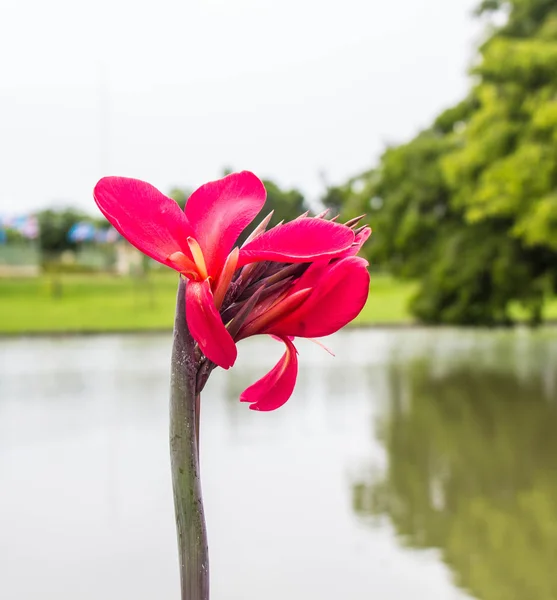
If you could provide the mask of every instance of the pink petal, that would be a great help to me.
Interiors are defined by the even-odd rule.
[[[251,403],[250,410],[269,411],[274,410],[285,404],[292,394],[294,389],[298,370],[297,352],[292,342],[287,338],[281,339],[286,345],[286,352],[272,370],[259,380],[245,390],[240,397],[240,401]]]
[[[283,337],[287,335],[299,337],[319,337],[331,334],[343,327],[358,315],[367,301],[370,277],[367,268],[367,261],[359,257],[348,257],[332,263],[313,289],[311,294],[304,304],[280,321],[271,325],[265,332]]]
[[[223,323],[219,313],[215,306],[209,280],[198,282],[189,280],[186,287],[186,318],[188,326],[192,335],[207,358],[224,369],[230,368],[235,362],[237,355],[237,348],[232,338]]]
[[[191,255],[186,241],[188,236],[192,235],[192,230],[184,214],[177,203],[164,195],[150,184],[139,180],[121,177],[105,177],[98,182],[94,190],[94,198],[102,213],[118,232],[143,253],[160,262],[178,270],[177,266],[167,259],[171,255],[177,252],[181,252],[191,259]]]
[[[262,182],[251,172],[245,171],[229,175],[219,180],[205,184],[192,193],[186,204],[185,213],[195,232],[194,236],[202,249],[209,274],[214,278],[218,277],[221,269],[229,253],[239,236],[248,224],[254,219],[265,203],[266,191]]]
[[[269,336],[277,341],[283,341],[283,338],[276,336],[272,334]],[[293,341],[295,338],[295,336],[285,336],[291,341]]]
[[[303,218],[276,227],[262,234],[241,249],[238,268],[248,263],[267,260],[292,263],[307,262],[319,258],[331,258],[349,249],[354,241],[354,234],[352,230],[343,225],[314,218]]]

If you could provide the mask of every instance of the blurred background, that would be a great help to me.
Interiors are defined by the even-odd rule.
[[[90,192],[100,177],[112,174],[146,179],[183,206],[192,189],[227,172],[249,168],[265,181],[275,222],[328,208],[343,221],[364,213],[374,232],[364,249],[372,274],[370,297],[354,327],[328,340],[336,359],[307,344],[301,348],[300,381],[292,400],[275,414],[254,414],[237,402],[241,391],[266,371],[281,354],[271,339],[243,341],[238,365],[228,373],[215,372],[206,389],[202,419],[203,471],[216,599],[328,598],[557,600],[557,576],[552,565],[557,553],[557,457],[553,435],[557,406],[557,31],[555,0],[400,0],[396,2],[289,0],[161,0],[156,6],[120,0],[81,4],[64,0],[2,0],[0,10],[0,434],[0,598],[34,599],[179,597],[167,444],[167,386],[177,276],[136,252],[97,212]]]

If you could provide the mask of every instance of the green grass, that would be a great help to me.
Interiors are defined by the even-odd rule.
[[[10,279],[0,280],[0,332],[8,333],[52,331],[68,332],[83,331],[106,331],[166,329],[172,328],[177,281],[177,276],[171,273],[152,274],[147,280],[96,275],[78,276],[64,275],[57,278],[43,276],[36,279]]]
[[[413,318],[408,309],[408,302],[417,289],[417,283],[397,280],[387,275],[376,275],[372,274],[369,298],[363,310],[353,323],[362,325],[373,324],[389,324],[398,323],[402,324],[412,322]]]
[[[45,275],[35,279],[0,279],[0,333],[9,334],[47,332],[76,332],[170,330],[173,324],[177,276],[171,272],[154,272],[146,279],[102,275],[63,275],[56,278]],[[371,293],[367,305],[353,324],[403,324],[413,321],[406,305],[416,288],[416,283],[399,281],[385,275],[372,275]],[[547,319],[557,319],[557,299],[552,299],[546,306],[545,315]]]
[[[545,307],[544,311],[544,315],[545,319],[549,320],[553,320],[557,321],[557,298],[553,298],[548,301]]]

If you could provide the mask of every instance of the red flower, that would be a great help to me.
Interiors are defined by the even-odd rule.
[[[131,243],[148,256],[176,270],[189,280],[186,289],[186,317],[190,332],[209,361],[226,369],[233,365],[237,355],[236,342],[250,335],[268,333],[279,337],[287,345],[287,352],[277,366],[265,377],[245,391],[241,399],[252,402],[251,409],[270,410],[283,404],[292,393],[297,371],[296,352],[290,336],[314,337],[331,334],[354,318],[360,311],[367,297],[369,278],[364,260],[354,256],[370,233],[369,227],[361,228],[355,235],[351,228],[319,218],[300,218],[265,231],[265,221],[240,249],[234,246],[239,236],[264,206],[266,193],[262,182],[252,173],[240,172],[202,186],[191,195],[183,212],[176,203],[149,184],[138,180],[118,177],[103,177],[95,187],[94,196],[99,208],[115,228]],[[274,394],[266,395],[271,386]]]

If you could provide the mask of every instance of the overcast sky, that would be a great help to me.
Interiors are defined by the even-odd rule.
[[[109,173],[146,179],[167,193],[172,185],[195,186],[220,176],[223,168],[248,169],[314,196],[322,189],[320,172],[333,184],[373,165],[385,144],[409,139],[418,129],[428,125],[437,112],[462,98],[469,84],[466,74],[481,29],[471,14],[478,0],[126,0],[0,0],[0,212],[15,213],[49,205],[71,204],[94,211],[90,192],[98,178]]]

